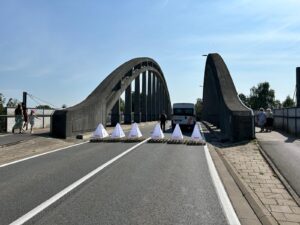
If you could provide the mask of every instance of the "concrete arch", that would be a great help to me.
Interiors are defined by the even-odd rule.
[[[162,106],[168,114],[171,112],[171,106],[169,92],[167,86],[167,84],[160,66],[151,58],[144,57],[142,58],[135,58],[123,64],[117,68],[101,82],[95,90],[82,102],[72,107],[62,110],[55,111],[52,118],[51,127],[51,132],[53,136],[65,138],[80,133],[94,130],[96,126],[100,123],[106,124],[107,113],[111,111],[123,92],[130,86],[132,81],[136,80],[141,74],[147,72],[153,74],[152,77],[156,77],[164,90],[164,97],[166,101],[164,106]]]
[[[239,98],[234,84],[229,71],[225,63],[219,54],[214,53],[207,56],[204,79],[203,100],[203,119],[215,125],[220,128],[224,139],[226,140],[235,141],[250,139],[254,138],[254,119],[252,110],[244,105]]]

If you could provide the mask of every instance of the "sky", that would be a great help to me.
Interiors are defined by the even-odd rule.
[[[22,100],[22,92],[26,91],[41,100],[35,102],[29,99],[29,105],[34,106],[40,103],[49,103],[58,108],[64,104],[71,106],[81,102],[100,84],[102,80],[121,64],[135,57],[149,57],[157,61],[165,75],[172,102],[195,102],[198,97],[202,98],[202,89],[206,57],[201,56],[210,53],[220,53],[230,72],[238,93],[250,94],[250,88],[266,80],[275,91],[275,98],[283,101],[287,95],[293,96],[296,83],[296,67],[300,65],[300,0],[184,0],[128,0],[124,1],[118,0],[0,0],[0,91],[7,99],[12,98]]]

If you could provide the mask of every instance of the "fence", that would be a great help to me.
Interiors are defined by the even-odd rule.
[[[273,113],[274,117],[274,128],[280,130],[282,130],[295,135],[296,136],[300,136],[300,108],[299,108],[293,107],[295,108],[288,108],[278,109],[274,109]]]
[[[53,109],[42,109],[28,108],[28,112],[29,114],[31,109],[35,110],[35,115],[39,118],[35,120],[34,128],[49,128],[50,126],[51,117],[54,111]],[[11,132],[13,127],[15,123],[15,119],[14,112],[15,108],[6,108],[6,115],[0,115],[0,132]]]

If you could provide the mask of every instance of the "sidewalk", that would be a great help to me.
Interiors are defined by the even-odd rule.
[[[293,136],[283,133],[274,131],[266,133],[267,132],[260,133],[256,133],[256,137],[260,146],[269,158],[271,160],[271,164],[274,164],[275,170],[277,169],[279,173],[283,176],[283,180],[285,185],[299,204],[300,204],[300,198],[299,200],[300,192],[300,140]]]
[[[263,224],[297,225],[300,225],[300,208],[287,190],[263,156],[259,145],[256,140],[248,142],[229,144],[218,141],[219,130],[214,127],[208,128],[214,135],[211,139],[211,143],[223,160],[225,165],[254,211],[257,216]],[[257,135],[261,139],[261,134]],[[276,136],[277,140],[280,138]],[[272,139],[271,135],[269,138]]]

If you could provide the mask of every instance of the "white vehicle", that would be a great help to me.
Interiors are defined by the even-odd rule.
[[[172,124],[172,129],[174,129],[177,123],[178,124],[180,125],[180,127],[185,128],[193,129],[194,126],[196,122],[195,109],[195,105],[191,103],[174,103],[173,105]]]

